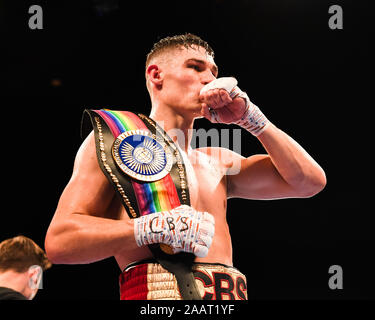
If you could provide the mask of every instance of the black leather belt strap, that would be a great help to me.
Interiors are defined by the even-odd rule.
[[[131,182],[131,178],[118,169],[112,157],[112,146],[115,139],[106,123],[98,114],[91,110],[85,110],[82,120],[81,127],[81,137],[85,138],[94,127],[96,149],[98,161],[103,172],[115,189],[128,213],[131,218],[135,218],[140,216],[136,198]],[[161,250],[159,244],[149,245],[149,248],[160,265],[167,270],[175,275],[181,295],[184,300],[202,300],[192,270],[195,257],[192,253],[179,252],[178,254],[170,255]],[[180,203],[190,205],[190,199],[188,191],[187,183],[183,190],[184,194],[181,191],[180,178],[181,171],[175,161],[169,174],[170,174],[175,184],[180,201]],[[137,114],[147,127],[152,133],[157,134],[156,130],[163,134],[164,138],[168,140],[169,144],[173,144],[172,139],[151,119],[141,114]],[[177,156],[180,155],[180,165],[181,167],[182,156],[176,147],[174,152],[178,152]],[[186,183],[187,181],[186,172],[184,164],[182,163]],[[87,121],[87,114],[91,122]]]
[[[192,271],[192,267],[194,262],[195,257],[193,254],[181,252],[177,254],[171,255],[167,254],[161,250],[158,245],[148,245],[155,258],[160,265],[167,270],[171,272],[175,275],[180,293],[183,300],[203,300],[200,294]]]

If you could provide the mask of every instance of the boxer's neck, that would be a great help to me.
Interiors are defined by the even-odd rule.
[[[191,150],[190,144],[192,137],[194,121],[194,117],[190,117],[186,115],[182,115],[177,113],[171,108],[153,108],[150,114],[150,118],[157,122],[164,130],[183,151],[187,153]]]

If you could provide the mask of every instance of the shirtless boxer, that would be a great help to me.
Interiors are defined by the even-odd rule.
[[[196,255],[196,266],[195,273],[202,297],[214,299],[246,299],[246,279],[238,270],[232,267],[232,249],[231,238],[226,220],[227,198],[265,199],[296,198],[310,197],[321,191],[327,183],[324,172],[299,144],[269,121],[237,85],[232,92],[225,89],[225,84],[217,80],[218,72],[212,49],[197,36],[187,34],[163,39],[158,42],[147,56],[146,67],[146,83],[152,102],[150,118],[162,124],[165,131],[170,132],[177,128],[184,133],[184,139],[174,139],[183,156],[187,173],[190,196],[190,206],[183,205],[162,214],[156,213],[130,220],[128,214],[98,164],[94,133],[89,134],[78,151],[72,176],[62,195],[46,236],[45,246],[48,257],[54,264],[75,264],[90,263],[114,256],[121,270],[125,270],[122,280],[137,279],[136,287],[142,276],[146,279],[146,294],[143,299],[180,299],[173,276],[152,260],[152,255],[147,245],[156,242],[163,242],[178,251],[187,251]],[[217,148],[191,149],[190,142],[194,119],[205,117],[213,122],[235,123],[248,131],[261,142],[267,153],[245,158],[227,149],[214,152]],[[197,228],[172,235],[170,228],[157,235],[149,233],[155,220],[161,223],[166,222],[168,217],[182,217],[197,224]],[[163,278],[170,286],[166,295],[153,295],[152,291],[161,292],[157,284]],[[226,174],[235,162],[240,162],[239,174],[230,175]],[[189,241],[187,231],[192,238],[190,245],[184,247],[177,243],[177,239]],[[243,215],[250,212],[237,212],[239,224]],[[156,280],[149,276],[155,273],[159,276]],[[237,283],[230,283],[229,279],[237,279]],[[147,283],[153,279],[155,283]]]

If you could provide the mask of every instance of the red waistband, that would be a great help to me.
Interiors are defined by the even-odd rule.
[[[120,300],[147,300],[148,287],[147,284],[147,270],[148,266],[146,262],[146,264],[142,264],[130,269],[130,270],[123,272],[120,276]]]
[[[159,264],[152,261],[140,261],[142,262],[129,265],[120,276],[120,300],[128,300],[181,299],[176,280],[173,274],[162,268]],[[246,278],[240,271],[233,267],[226,266],[222,264],[196,263],[193,267],[195,278],[200,288],[200,294],[204,300],[220,300],[224,299],[235,300],[247,300],[247,287]]]

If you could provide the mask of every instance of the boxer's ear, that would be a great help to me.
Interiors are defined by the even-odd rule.
[[[150,82],[151,82],[159,89],[161,89],[163,81],[163,77],[161,68],[157,65],[155,64],[151,64],[153,65],[149,65],[146,71],[147,76]]]

